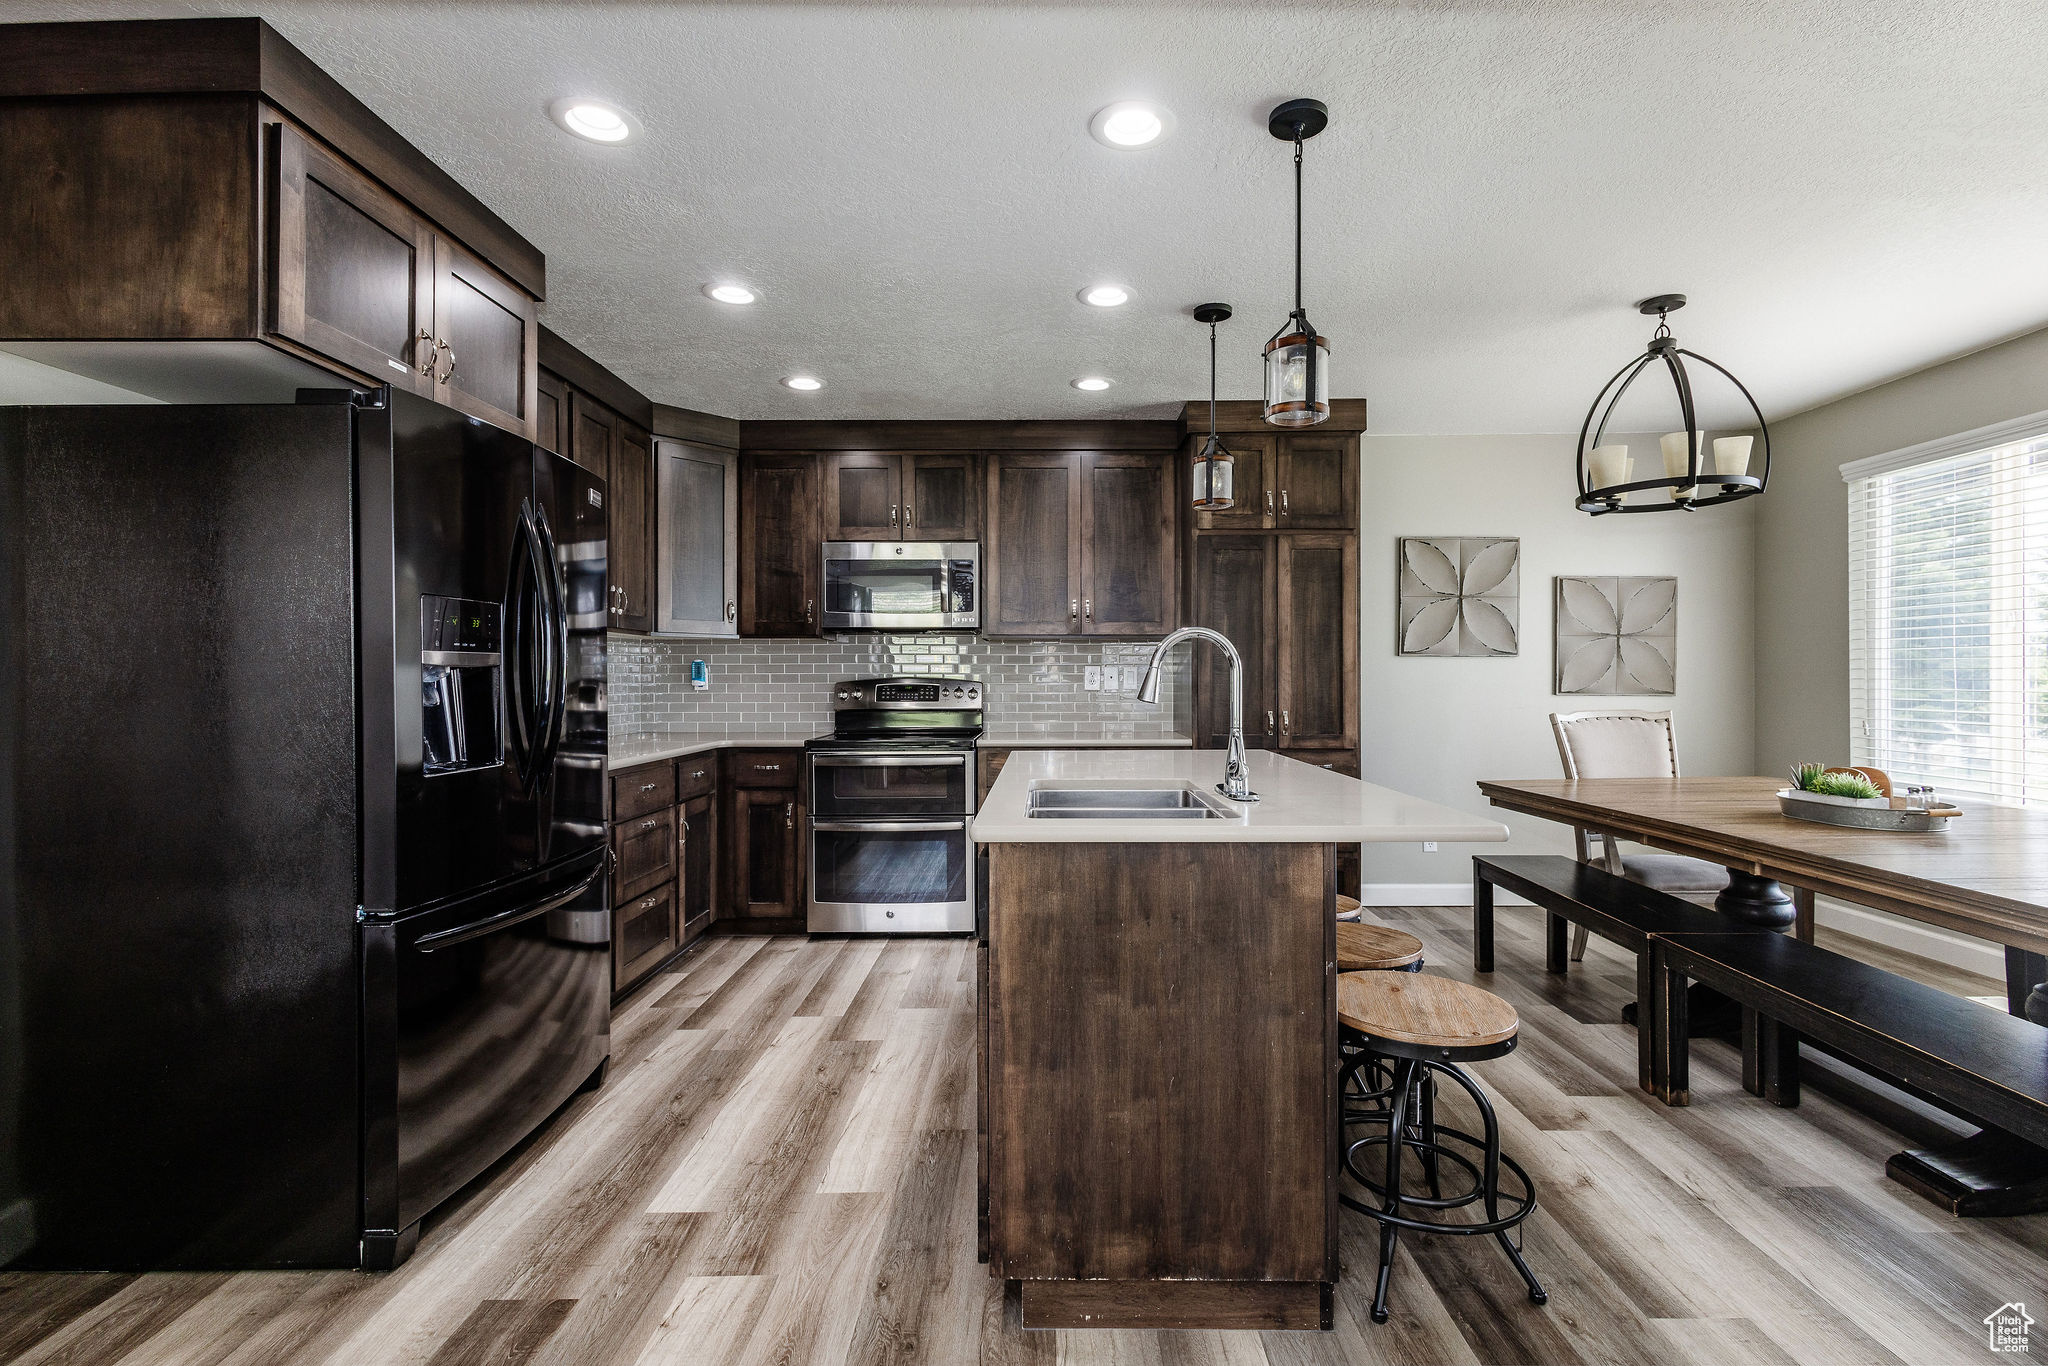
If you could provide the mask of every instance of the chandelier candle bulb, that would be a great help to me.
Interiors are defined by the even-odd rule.
[[[1713,472],[1718,475],[1742,475],[1747,473],[1754,438],[1746,435],[1716,438],[1713,442]]]
[[[1669,477],[1681,477],[1688,474],[1691,460],[1687,432],[1665,433],[1660,440],[1665,472]],[[1674,501],[1692,499],[1698,497],[1698,486],[1674,487],[1669,494]],[[1693,433],[1693,448],[1705,452],[1707,445],[1704,433]],[[1701,461],[1701,470],[1704,471],[1705,462]]]
[[[1633,469],[1633,461],[1626,445],[1609,445],[1595,448],[1589,454],[1590,483],[1595,491],[1630,482]],[[1630,495],[1624,493],[1613,496],[1616,502],[1625,503]]]

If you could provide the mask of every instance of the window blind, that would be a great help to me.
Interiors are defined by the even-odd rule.
[[[1849,487],[1852,762],[1879,767],[1898,780],[2015,804],[2048,804],[2048,425],[2030,421],[2031,433],[1958,452],[1954,440],[1932,448],[1932,457],[1902,464],[1898,453],[1843,468]]]

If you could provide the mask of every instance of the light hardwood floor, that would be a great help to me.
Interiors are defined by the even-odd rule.
[[[693,1366],[816,1363],[1096,1363],[1223,1366],[1398,1363],[1963,1363],[1986,1359],[1982,1317],[2009,1300],[2048,1301],[2048,1217],[1959,1223],[1884,1179],[1881,1165],[1902,1139],[1816,1086],[1798,1111],[1778,1111],[1740,1092],[1734,1052],[1714,1042],[1696,1046],[1693,1108],[1670,1111],[1635,1090],[1635,1042],[1616,1014],[1634,988],[1630,965],[1600,942],[1566,982],[1545,977],[1533,911],[1503,908],[1491,987],[1521,1011],[1524,1042],[1515,1054],[1474,1068],[1498,1102],[1506,1141],[1539,1182],[1540,1207],[1527,1226],[1527,1256],[1552,1293],[1548,1308],[1529,1306],[1504,1258],[1476,1240],[1404,1238],[1388,1326],[1367,1320],[1374,1245],[1362,1216],[1343,1215],[1345,1273],[1333,1333],[1020,1332],[1013,1303],[975,1261],[972,951],[962,940],[713,939],[636,995],[616,1018],[612,1075],[440,1215],[405,1268],[382,1277],[349,1272],[58,1276],[0,1275],[0,1362],[238,1366],[255,1363],[689,1363]],[[1431,970],[1471,981],[1465,914],[1448,908],[1378,912],[1426,940]]]

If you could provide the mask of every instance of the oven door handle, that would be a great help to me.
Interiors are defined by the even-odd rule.
[[[935,821],[895,820],[828,821],[814,819],[811,826],[815,831],[833,833],[902,832],[933,832],[966,831],[968,822],[964,819]]]
[[[814,765],[824,767],[912,767],[965,766],[968,756],[963,753],[936,755],[873,755],[814,753],[812,757]]]

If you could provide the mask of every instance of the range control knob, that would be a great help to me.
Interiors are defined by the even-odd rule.
[[[840,690],[837,694],[837,699],[841,701],[848,700],[850,695],[846,690]]]

